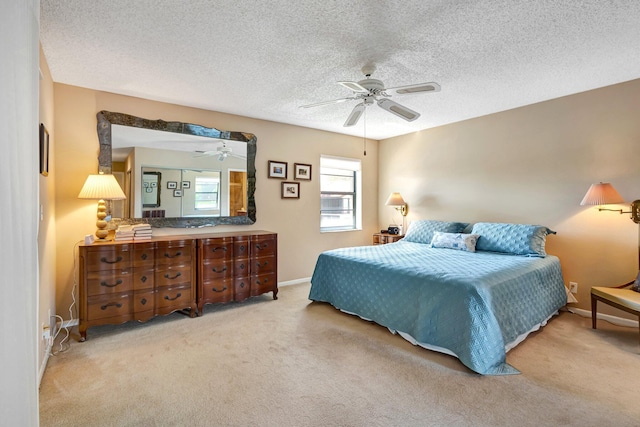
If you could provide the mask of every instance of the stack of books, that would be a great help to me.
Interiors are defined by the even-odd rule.
[[[115,232],[115,241],[132,240],[134,237],[134,230],[133,230],[131,225],[119,225]]]
[[[134,233],[133,240],[147,240],[151,239],[152,235],[152,230],[151,225],[147,224],[136,224],[132,226],[132,228]]]

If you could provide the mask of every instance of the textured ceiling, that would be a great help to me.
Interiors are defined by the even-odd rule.
[[[442,0],[438,1],[418,0],[298,0],[245,1],[240,0],[41,0],[41,41],[54,81],[71,85],[353,135],[364,136],[364,119],[351,129],[342,126],[356,101],[304,109],[298,106],[349,96],[350,92],[336,81],[362,79],[361,67],[372,63],[377,69],[373,76],[391,87],[433,81],[440,84],[443,91],[429,94],[396,96],[391,99],[421,113],[421,118],[409,123],[373,105],[366,112],[366,137],[378,140],[630,80],[640,78],[640,1],[634,0]]]

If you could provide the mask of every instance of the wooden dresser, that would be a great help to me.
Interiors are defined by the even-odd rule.
[[[273,299],[277,299],[277,234],[265,231],[237,232],[155,237],[150,240],[97,243],[79,246],[79,328],[81,341],[86,340],[87,327],[121,323],[132,320],[145,321],[157,315],[163,315],[187,309],[192,317],[201,313],[205,304],[239,301],[268,292],[273,292]]]
[[[110,242],[79,246],[79,329],[82,341],[86,340],[86,329],[91,326],[122,323],[130,320],[145,321],[157,315],[165,315],[178,310],[189,309],[192,317],[196,315],[196,238],[171,236],[144,241]]]
[[[250,297],[273,291],[273,299],[277,299],[277,234],[264,231],[257,231],[248,233],[224,233],[208,236],[201,236],[198,240],[198,310],[201,314],[204,305],[211,303],[224,303],[234,301],[242,301]]]

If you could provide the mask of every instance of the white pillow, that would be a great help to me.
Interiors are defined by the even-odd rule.
[[[451,233],[439,232],[435,232],[431,244],[431,248],[446,248],[471,252],[475,252],[476,248],[476,243],[480,235],[476,234]]]

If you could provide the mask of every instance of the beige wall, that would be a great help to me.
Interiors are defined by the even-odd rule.
[[[640,79],[621,84],[381,141],[379,145],[379,200],[384,201],[390,192],[399,190],[409,205],[408,219],[432,219],[543,224],[559,233],[546,239],[548,252],[561,258],[565,282],[574,281],[579,283],[578,308],[589,310],[589,289],[593,286],[614,286],[635,278],[638,267],[638,226],[625,215],[609,212],[598,212],[597,208],[578,205],[591,183],[610,181],[627,201],[640,199],[640,118]],[[378,207],[381,227],[391,222],[391,209],[381,203]],[[622,311],[612,310],[613,315],[626,316]]]
[[[56,265],[55,191],[56,174],[54,166],[55,160],[54,98],[53,83],[47,63],[41,48],[40,50],[39,114],[40,123],[44,124],[49,133],[49,157],[50,171],[48,176],[39,175],[39,191],[40,219],[38,229],[39,286],[38,295],[38,347],[40,375],[44,372],[44,365],[49,345],[42,339],[42,324],[51,325],[49,314],[55,315],[56,311],[55,301]]]
[[[96,203],[76,198],[87,176],[97,171],[98,140],[96,130],[96,113],[101,110],[121,112],[152,119],[190,122],[225,130],[243,131],[255,134],[257,138],[257,177],[256,190],[257,222],[251,226],[222,226],[206,230],[155,229],[157,235],[251,229],[278,232],[279,282],[290,281],[311,276],[318,254],[324,250],[338,247],[368,244],[378,224],[377,141],[368,142],[366,158],[362,152],[362,139],[316,130],[118,95],[59,84],[55,84],[56,183],[57,273],[56,301],[57,311],[67,319],[74,279],[75,244],[86,235],[94,232]],[[363,231],[338,233],[319,233],[319,159],[321,154],[361,159],[363,172]],[[283,200],[279,197],[281,180],[267,179],[267,160],[288,161],[290,180],[294,162],[311,164],[313,180],[309,182],[301,181],[300,198]]]

